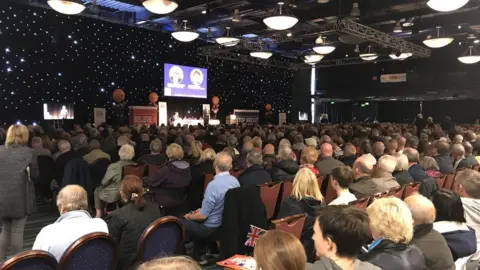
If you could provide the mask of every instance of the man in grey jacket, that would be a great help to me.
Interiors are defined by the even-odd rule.
[[[316,254],[320,259],[314,263],[306,265],[308,270],[341,270],[345,269],[362,270],[381,270],[380,268],[369,263],[360,261],[355,257],[360,253],[362,246],[368,242],[369,238],[369,229],[368,218],[365,212],[355,208],[346,206],[329,206],[322,210],[316,220],[314,227],[313,239],[315,243]]]

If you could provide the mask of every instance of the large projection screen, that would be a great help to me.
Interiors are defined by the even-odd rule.
[[[207,69],[202,68],[185,66],[164,63],[164,96],[178,97],[201,98],[207,98]]]

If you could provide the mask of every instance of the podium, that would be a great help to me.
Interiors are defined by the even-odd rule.
[[[231,125],[236,123],[236,115],[232,114],[233,115],[228,115],[226,118],[226,124]]]
[[[129,106],[129,123],[131,126],[138,125],[144,125],[148,127],[149,126],[153,124],[158,125],[158,109],[157,107],[147,106]]]

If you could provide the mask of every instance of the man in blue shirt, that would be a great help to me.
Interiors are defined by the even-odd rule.
[[[213,235],[222,224],[222,217],[224,206],[224,199],[226,192],[230,189],[239,187],[240,185],[237,179],[229,174],[229,171],[232,167],[232,158],[228,152],[221,152],[215,157],[214,166],[216,174],[213,180],[207,186],[201,208],[185,215],[182,221],[186,234],[187,242],[194,240],[194,255],[197,256],[205,253],[206,241],[208,239]]]

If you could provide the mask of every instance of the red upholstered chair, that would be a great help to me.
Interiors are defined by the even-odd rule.
[[[37,250],[29,250],[17,254],[0,265],[0,269],[5,270],[25,270],[29,269],[36,270],[56,270],[60,268],[55,257],[51,254],[45,251]]]
[[[349,203],[349,205],[359,209],[366,210],[371,200],[371,198],[370,197],[366,197]]]
[[[407,185],[405,185],[405,189],[402,200],[418,192],[420,188],[420,184],[422,183],[417,182],[415,183],[411,183]]]
[[[215,175],[211,173],[207,173],[206,175],[205,173],[204,189],[204,193],[208,185],[212,180],[213,182],[214,176]]]
[[[148,176],[151,176],[156,174],[164,165],[156,165],[151,164],[147,165],[148,167]]]
[[[435,179],[438,189],[442,189],[444,186],[447,176],[448,175],[442,175],[440,176],[435,178]]]
[[[134,175],[140,178],[142,180],[145,173],[145,165],[125,165],[127,166],[123,166],[123,174],[122,178],[123,178],[128,175]]]
[[[293,187],[293,179],[291,179],[287,180],[283,181],[282,201],[288,198],[291,194]]]
[[[267,217],[267,219],[271,219],[273,216],[275,212],[278,198],[280,192],[281,182],[272,182],[274,183],[269,183],[261,185],[259,185],[260,191],[260,196],[263,203],[266,209]]]
[[[287,232],[292,234],[298,238],[299,239],[300,239],[303,228],[306,218],[306,214],[296,214],[298,215],[289,216],[281,219],[273,220],[272,219],[273,229],[279,230]]]
[[[452,189],[453,184],[455,175],[453,174],[446,174],[446,176],[443,188],[450,190]]]
[[[327,205],[337,197],[337,194],[333,187],[333,178],[330,174],[328,177],[326,191],[325,197],[325,201]],[[321,186],[318,187],[321,188]]]

